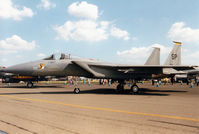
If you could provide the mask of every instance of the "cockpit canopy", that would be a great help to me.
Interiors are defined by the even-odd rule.
[[[71,54],[67,55],[63,53],[61,53],[61,55],[59,59],[59,60],[68,59],[70,59],[70,55]],[[59,58],[56,58],[57,55],[53,54],[52,55],[43,59],[44,60],[55,60]]]

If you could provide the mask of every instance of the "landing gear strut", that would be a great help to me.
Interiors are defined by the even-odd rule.
[[[27,83],[27,87],[29,88],[33,88],[34,84],[30,81],[28,82]]]
[[[75,88],[73,92],[76,94],[79,94],[80,93],[80,89],[78,87],[78,78],[75,78],[75,82],[74,85],[75,83]]]
[[[117,85],[117,92],[120,93],[124,91],[124,82],[122,81],[118,83],[120,84]]]

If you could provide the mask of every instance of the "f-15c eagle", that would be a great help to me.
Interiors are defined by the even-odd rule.
[[[124,65],[107,63],[88,59],[74,58],[69,57],[63,54],[61,56],[59,59],[55,59],[54,55],[44,59],[30,62],[11,66],[1,70],[1,71],[16,74],[20,76],[32,76],[37,78],[41,78],[47,76],[77,76],[90,78],[103,79],[111,79],[118,82],[117,90],[124,90],[125,81],[127,80],[134,81],[130,89],[135,93],[139,92],[139,89],[136,83],[139,80],[147,79],[151,79],[159,77],[164,77],[169,76],[184,70],[194,69],[195,66],[184,66],[180,65],[181,57],[180,58],[181,53],[181,49],[179,49],[181,44],[175,43],[174,47],[169,56],[165,64],[166,65],[160,65],[160,49],[156,47],[144,65]],[[27,87],[33,87],[33,84],[31,80],[27,80]],[[75,94],[80,92],[80,88],[75,88],[74,90]]]

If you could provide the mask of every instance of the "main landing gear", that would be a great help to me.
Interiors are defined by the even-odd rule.
[[[116,90],[119,94],[120,93],[124,92],[124,85],[125,85],[124,81],[123,81],[119,82],[119,84],[117,86]],[[138,94],[140,91],[139,87],[136,85],[136,81],[131,87],[130,89],[133,94]]]

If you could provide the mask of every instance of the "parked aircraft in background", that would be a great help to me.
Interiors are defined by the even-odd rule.
[[[191,81],[195,80],[196,83],[199,83],[199,70],[197,67],[194,69],[182,71],[184,72],[184,74],[180,74],[176,75],[175,76],[176,81],[181,81],[189,83]]]
[[[131,89],[134,93],[138,93],[139,89],[135,82],[145,79],[152,79],[154,76],[167,75],[167,76],[177,72],[190,69],[194,69],[194,66],[189,66],[175,65],[176,60],[177,56],[170,55],[172,59],[173,65],[151,65],[153,62],[159,64],[157,61],[158,58],[152,52],[152,56],[150,56],[145,65],[124,65],[107,63],[99,61],[77,58],[71,58],[63,54],[61,55],[60,59],[55,59],[54,55],[44,59],[30,62],[11,66],[1,70],[5,72],[17,74],[19,76],[31,76],[39,78],[42,78],[46,76],[57,76],[61,77],[70,76],[75,76],[91,78],[104,79],[108,79],[117,80],[118,82],[117,90],[124,90],[125,81],[129,80],[133,82]],[[32,81],[28,81],[27,84],[28,87],[33,87]],[[80,88],[75,88],[74,90],[75,94],[80,92]],[[157,58],[156,60],[153,59],[153,57]],[[154,51],[158,51],[156,48]],[[172,72],[169,71],[172,70]],[[158,52],[153,52],[156,53]]]
[[[5,74],[7,73],[3,72],[0,71],[0,78],[4,78],[2,77],[6,75]],[[6,69],[4,68],[6,67],[1,66],[0,65],[0,70]]]

